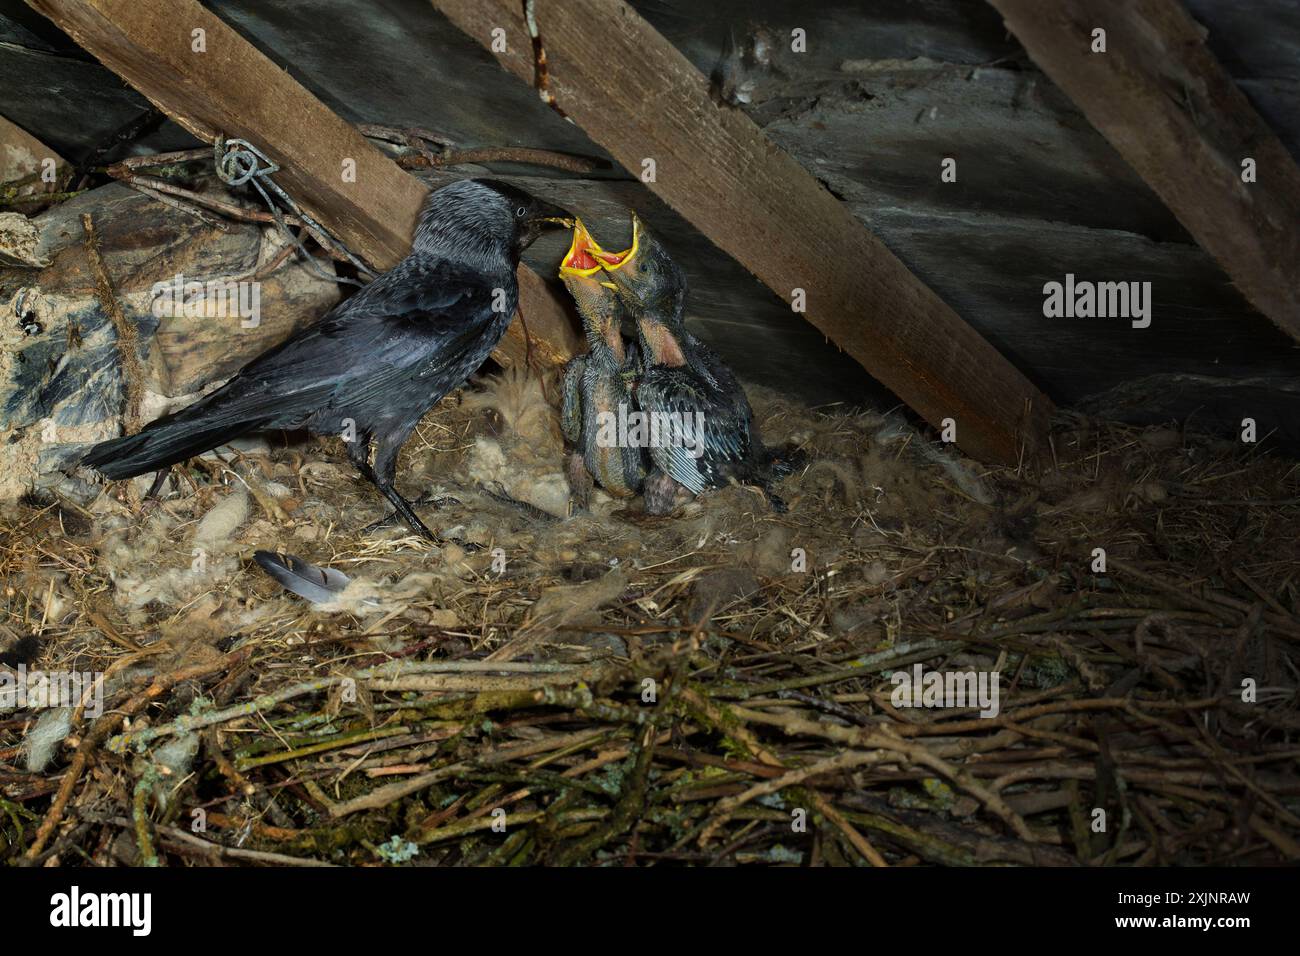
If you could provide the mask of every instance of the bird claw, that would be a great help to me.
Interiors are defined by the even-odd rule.
[[[369,536],[382,531],[400,527],[406,527],[405,522],[401,520],[396,511],[389,511],[379,519],[366,525],[359,530],[359,535]]]
[[[438,546],[455,545],[468,553],[475,553],[484,549],[482,545],[467,541],[455,535],[447,535],[435,533],[426,528],[416,532]],[[384,530],[398,529],[409,532],[417,529],[411,529],[394,510],[379,519],[361,528],[359,534],[368,536]]]
[[[451,495],[428,495],[419,499],[416,503],[430,505],[436,508],[440,508],[452,506],[460,506],[463,501]]]
[[[458,537],[438,537],[438,543],[445,545],[450,544],[455,545],[467,553],[471,554],[480,552],[484,549],[484,545],[468,541]]]
[[[387,512],[377,520],[363,527],[359,533],[369,535],[395,528],[414,533],[426,539],[436,543],[440,540],[420,519],[409,506],[404,511],[392,510]]]

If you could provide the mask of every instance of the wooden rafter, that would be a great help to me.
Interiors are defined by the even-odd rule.
[[[1038,66],[1077,104],[1091,122],[1155,191],[1204,250],[1214,257],[1250,302],[1292,336],[1300,340],[1300,168],[1205,43],[1205,31],[1176,0],[989,0]],[[1243,181],[1243,162],[1253,159],[1255,182]],[[1094,52],[1094,30],[1104,30],[1105,52]]]

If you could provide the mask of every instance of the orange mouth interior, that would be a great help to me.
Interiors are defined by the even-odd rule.
[[[560,265],[560,276],[570,275],[591,276],[602,269],[601,260],[607,264],[620,264],[630,250],[619,253],[609,253],[602,249],[586,229],[580,220],[576,220],[574,227],[574,233],[571,245]]]
[[[593,254],[608,266],[616,266],[621,265],[631,250],[629,249],[619,253],[610,253],[602,251]]]
[[[573,254],[565,263],[566,267],[576,270],[586,270],[591,271],[599,265],[596,259],[585,249],[581,248],[575,250]]]

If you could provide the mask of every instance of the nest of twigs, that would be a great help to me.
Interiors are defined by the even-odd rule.
[[[1295,465],[1244,446],[1164,430],[1059,422],[1044,463],[984,474],[881,416],[806,410],[759,392],[753,396],[769,441],[802,445],[811,463],[781,488],[790,510],[778,515],[751,488],[727,488],[670,519],[645,520],[636,503],[602,501],[573,519],[556,516],[549,489],[562,468],[551,406],[516,376],[477,395],[451,397],[428,417],[402,465],[405,491],[443,500],[431,517],[448,542],[434,547],[400,532],[362,530],[382,510],[375,494],[352,478],[337,447],[324,442],[230,451],[182,470],[159,503],[141,502],[138,483],[96,488],[94,498],[28,498],[0,515],[0,569],[6,581],[0,642],[6,665],[105,674],[103,713],[0,710],[0,860],[38,864],[707,864],[884,865],[1013,863],[1066,865],[1267,864],[1300,857],[1298,674],[1300,479]],[[996,675],[999,709],[898,707],[891,673],[923,669]],[[256,548],[290,552],[354,576],[348,595],[319,608],[283,591],[249,559]]]

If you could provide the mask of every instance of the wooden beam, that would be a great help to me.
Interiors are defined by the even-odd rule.
[[[959,445],[972,456],[1010,463],[1045,434],[1052,403],[859,223],[843,205],[740,111],[719,107],[710,98],[707,80],[663,37],[622,0],[538,1],[536,15],[549,64],[550,88],[560,108],[626,168],[641,177],[646,159],[655,161],[655,178],[646,185],[786,301],[806,300],[806,318],[934,425],[953,418]],[[465,32],[492,51],[495,30],[505,30],[505,51],[493,51],[505,67],[531,85],[535,69],[531,43],[518,0],[432,0],[433,4]]]
[[[1300,168],[1205,44],[1205,31],[1176,0],[989,0],[1038,66],[1079,106],[1086,116],[1155,191],[1194,238],[1218,262],[1250,302],[1289,334],[1300,340]],[[1254,159],[1257,182],[1243,182],[1243,160]],[[1105,30],[1105,52],[1092,52],[1094,30]]]
[[[401,168],[278,66],[195,0],[28,0],[29,5],[49,18],[88,51],[200,140],[211,144],[218,134],[253,142],[282,167],[275,180],[309,212],[359,255],[380,269],[390,268],[407,253],[416,217],[427,190],[423,184]],[[534,357],[554,362],[570,356],[580,341],[564,308],[539,277],[521,266],[521,306],[532,338]],[[495,356],[507,361],[522,359],[526,350],[516,322]],[[355,176],[343,176],[347,160],[354,164]]]

